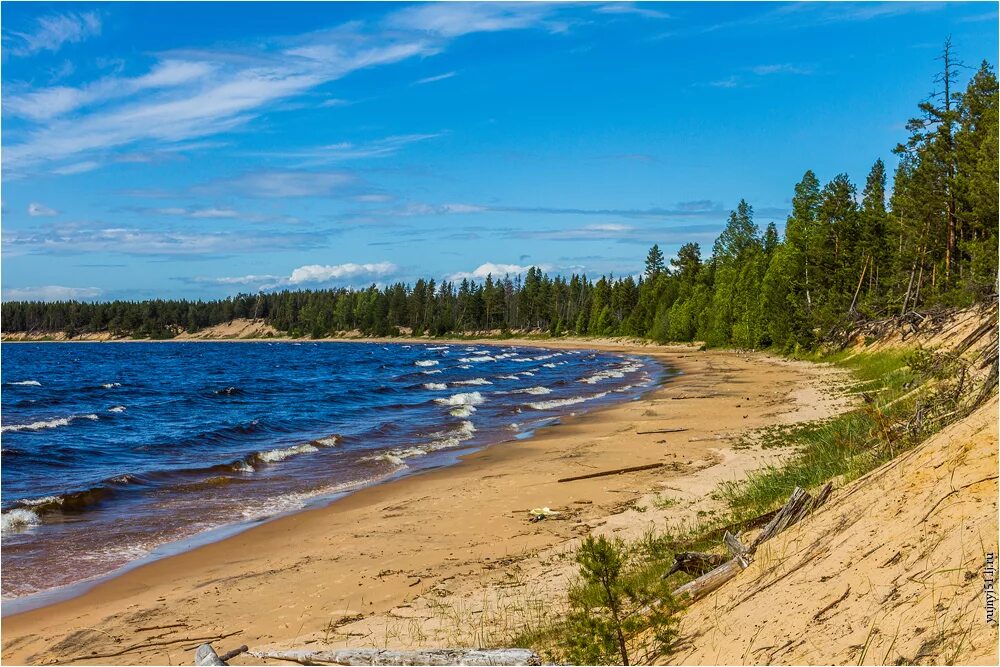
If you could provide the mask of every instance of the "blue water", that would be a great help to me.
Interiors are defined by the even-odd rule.
[[[2,589],[5,597],[19,596],[105,574],[168,543],[235,522],[260,520],[385,479],[454,462],[458,455],[489,443],[515,439],[566,414],[633,397],[659,380],[661,369],[649,360],[600,352],[475,345],[259,342],[227,343],[7,344],[2,348]]]

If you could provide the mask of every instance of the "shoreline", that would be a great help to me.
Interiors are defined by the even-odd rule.
[[[532,438],[491,444],[461,457],[458,463],[364,488],[319,507],[276,518],[211,543],[132,568],[72,598],[33,610],[4,616],[3,658],[10,662],[77,661],[143,663],[187,660],[185,638],[227,635],[256,647],[275,642],[288,646],[311,641],[357,645],[359,623],[372,645],[435,644],[421,631],[389,631],[392,623],[417,627],[417,621],[398,621],[401,611],[472,592],[496,590],[496,577],[531,566],[543,553],[569,549],[578,537],[627,518],[646,527],[655,513],[681,520],[690,508],[635,512],[636,505],[665,479],[678,488],[691,484],[692,508],[722,479],[738,479],[761,461],[725,445],[725,437],[745,428],[822,417],[837,408],[819,399],[830,368],[770,357],[602,340],[514,339],[475,341],[479,343],[577,349],[586,348],[649,356],[684,373],[630,401],[602,407],[537,431]],[[658,470],[562,484],[554,481],[569,474],[656,462],[667,464]],[[143,647],[135,627],[171,626],[182,629],[175,643]],[[684,419],[692,437],[640,436],[634,427]],[[543,505],[561,512],[556,520],[528,523],[528,510]],[[345,342],[445,342],[441,339],[332,339]]]
[[[115,579],[141,567],[228,539],[259,526],[303,512],[325,509],[351,495],[372,487],[398,482],[407,478],[462,464],[465,458],[492,447],[526,441],[569,420],[637,400],[667,383],[678,374],[675,369],[648,355],[643,355],[644,362],[655,365],[654,378],[636,394],[632,392],[613,402],[600,402],[589,408],[572,409],[535,427],[501,439],[463,447],[448,457],[448,461],[421,467],[398,470],[374,481],[360,482],[347,489],[312,497],[301,507],[284,511],[274,515],[241,520],[218,525],[202,532],[159,544],[148,554],[120,565],[111,571],[24,595],[0,599],[0,619],[41,609],[80,597],[95,587]],[[338,342],[358,342],[386,344],[387,340],[373,339],[362,341],[346,339]],[[448,339],[434,342],[459,345],[462,341]],[[177,341],[180,342],[211,342],[204,340]],[[635,355],[620,353],[619,359]],[[172,342],[168,341],[134,341],[139,342]],[[404,340],[395,344],[410,344]],[[73,342],[69,341],[44,341],[49,342]],[[497,342],[497,346],[509,344]],[[520,341],[512,345],[524,345]],[[560,349],[571,349],[565,345]]]

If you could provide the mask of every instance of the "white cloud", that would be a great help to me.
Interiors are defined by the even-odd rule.
[[[54,174],[65,175],[69,175],[88,172],[98,168],[102,165],[95,161],[84,161],[66,165],[52,170]]]
[[[566,25],[551,18],[557,8],[549,3],[490,2],[486,3],[449,2],[445,3],[429,3],[411,6],[396,12],[388,17],[387,24],[392,28],[428,33],[443,37],[452,38],[476,32],[491,32],[538,27],[546,28],[551,32],[562,32]]]
[[[270,171],[252,172],[235,178],[218,181],[199,188],[204,191],[220,191],[232,192],[250,197],[276,198],[291,197],[317,197],[330,196],[357,184],[358,180],[355,175],[343,172],[290,171]]]
[[[29,216],[34,217],[43,217],[56,216],[59,212],[40,203],[33,202],[28,205],[27,211]]]
[[[197,209],[186,213],[192,218],[219,219],[225,219],[238,217],[239,213],[235,210],[222,208],[207,208],[203,209]]]
[[[53,285],[44,286],[6,289],[2,292],[5,301],[53,301],[84,300],[97,298],[102,294],[102,290],[95,287],[73,287]]]
[[[136,256],[194,256],[248,254],[265,254],[280,250],[301,250],[317,248],[328,243],[331,231],[290,231],[286,229],[245,229],[217,231],[156,229],[133,227],[85,226],[79,225],[54,225],[24,230],[4,230],[1,247],[6,256],[44,251],[53,254],[75,254],[97,252],[114,253]]]
[[[334,265],[305,265],[293,270],[287,282],[292,285],[297,285],[305,283],[320,283],[343,279],[351,279],[361,277],[379,277],[398,272],[398,267],[390,262],[361,264],[349,263]]]
[[[456,76],[458,72],[452,71],[446,73],[419,79],[413,83],[416,85],[422,85],[440,81],[452,78]]]
[[[18,56],[27,56],[43,51],[57,52],[64,44],[81,42],[88,38],[99,35],[101,31],[101,21],[96,12],[78,13],[70,13],[46,15],[38,18],[34,30],[30,32],[11,32],[10,36],[14,44],[9,48],[10,52]]]
[[[809,74],[813,71],[809,68],[786,63],[780,64],[759,65],[750,69],[755,75],[764,76],[775,74],[798,74],[802,75]]]
[[[231,131],[242,130],[270,109],[355,72],[441,53],[453,39],[472,33],[534,28],[560,33],[568,26],[559,16],[565,5],[554,3],[439,3],[406,6],[376,21],[352,21],[333,28],[285,38],[266,40],[238,50],[180,49],[154,55],[158,60],[144,75],[123,77],[120,70],[84,85],[4,90],[4,111],[30,121],[4,144],[5,176],[58,169],[65,174],[65,162],[80,164],[98,159],[101,154],[142,144],[145,149],[161,149]],[[47,19],[35,36],[17,36],[23,47],[38,50],[79,39],[99,29],[97,14],[65,14]],[[319,104],[328,106],[342,103],[333,97]]]
[[[494,279],[501,278],[506,275],[518,275],[525,274],[531,266],[523,265],[486,262],[470,272],[456,272],[445,277],[450,281],[460,281],[465,279],[474,280],[484,280],[487,276],[492,275]],[[550,270],[551,267],[544,265],[535,265],[544,271]]]
[[[302,150],[276,151],[254,154],[263,156],[297,159],[301,160],[297,168],[317,166],[329,163],[360,159],[389,157],[408,146],[440,137],[445,133],[415,133],[403,135],[395,135],[360,143],[345,141]]]
[[[629,14],[656,19],[665,19],[670,18],[670,15],[664,12],[648,8],[648,5],[641,7],[631,2],[613,2],[596,8],[595,11],[599,13],[610,14]]]

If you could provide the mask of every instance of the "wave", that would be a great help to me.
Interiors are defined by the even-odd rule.
[[[439,374],[443,371],[439,370],[435,369],[436,370],[428,370],[422,371],[423,374],[428,375]]]
[[[577,404],[596,399],[606,396],[608,392],[603,392],[588,396],[582,396],[538,402],[528,403],[528,407],[537,410],[548,410],[560,407]]]
[[[243,395],[245,392],[240,388],[235,386],[232,386],[213,391],[213,394],[218,395],[226,396],[239,395]]]
[[[504,393],[515,394],[520,394],[543,395],[549,394],[553,391],[550,388],[542,386],[536,386],[522,389],[514,390]]]
[[[17,508],[0,514],[0,534],[7,534],[25,531],[39,524],[40,520],[39,516],[34,512],[30,510]]]
[[[456,385],[492,385],[493,383],[488,380],[484,378],[474,378],[474,379],[459,381],[455,381],[451,384]]]
[[[440,363],[436,360],[418,360],[414,362],[416,366],[423,367],[429,367],[438,365]]]
[[[76,415],[48,420],[42,421],[38,421],[26,424],[5,425],[0,427],[0,433],[5,432],[34,431],[65,426],[78,419],[85,419],[95,421],[99,419],[99,416],[95,414],[88,414],[84,415]]]
[[[311,444],[307,443],[284,448],[282,448],[259,452],[255,456],[256,460],[263,463],[275,463],[297,455],[319,451],[317,447]]]
[[[456,393],[448,398],[444,398],[434,399],[437,403],[450,406],[473,405],[481,405],[485,400],[480,392]]]
[[[558,365],[555,363],[548,363],[541,365],[546,368],[554,368]]]
[[[495,357],[488,355],[477,355],[479,356],[464,357],[459,359],[459,363],[460,362],[464,364],[477,363],[492,361],[496,361]]]
[[[500,375],[495,378],[496,379],[519,380],[518,376],[514,375]]]
[[[579,382],[590,384],[595,384],[604,380],[611,379],[619,379],[625,377],[625,375],[642,369],[643,365],[635,360],[630,360],[629,363],[613,368],[600,371],[588,377],[580,378]]]
[[[34,380],[27,380],[23,381],[19,381],[6,383],[6,384],[14,386],[41,386],[41,382]]]
[[[426,383],[422,385],[424,389],[431,390],[446,390],[449,386],[445,383]]]
[[[125,406],[120,405],[118,406],[114,406],[106,410],[110,413],[120,413],[125,412],[126,408]]]
[[[103,383],[100,388],[109,389],[123,386],[120,384],[122,383],[115,382],[111,382],[113,383]]]
[[[432,347],[427,347],[426,350],[431,351],[448,350],[450,346],[436,346]]]
[[[476,410],[475,406],[469,405],[464,405],[455,408],[449,411],[449,414],[455,417],[464,418],[471,416]]]

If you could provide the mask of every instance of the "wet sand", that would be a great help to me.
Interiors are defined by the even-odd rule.
[[[649,355],[683,373],[640,399],[564,420],[526,440],[499,444],[464,457],[461,463],[365,489],[322,508],[306,511],[257,526],[228,539],[138,567],[69,600],[2,619],[2,656],[5,663],[190,664],[193,646],[210,639],[223,651],[236,646],[431,646],[487,643],[503,639],[528,617],[560,603],[573,568],[569,554],[579,538],[593,532],[637,536],[651,527],[693,520],[718,508],[708,494],[722,481],[739,479],[782,453],[733,447],[740,432],[764,426],[827,417],[845,404],[828,391],[841,375],[835,369],[765,356],[609,341],[504,341],[500,343],[599,349]],[[665,464],[653,470],[561,483],[559,478],[652,463]],[[528,509],[547,506],[560,514],[531,524]],[[681,427],[684,432],[643,434],[636,432]],[[255,662],[245,656],[232,662]]]

